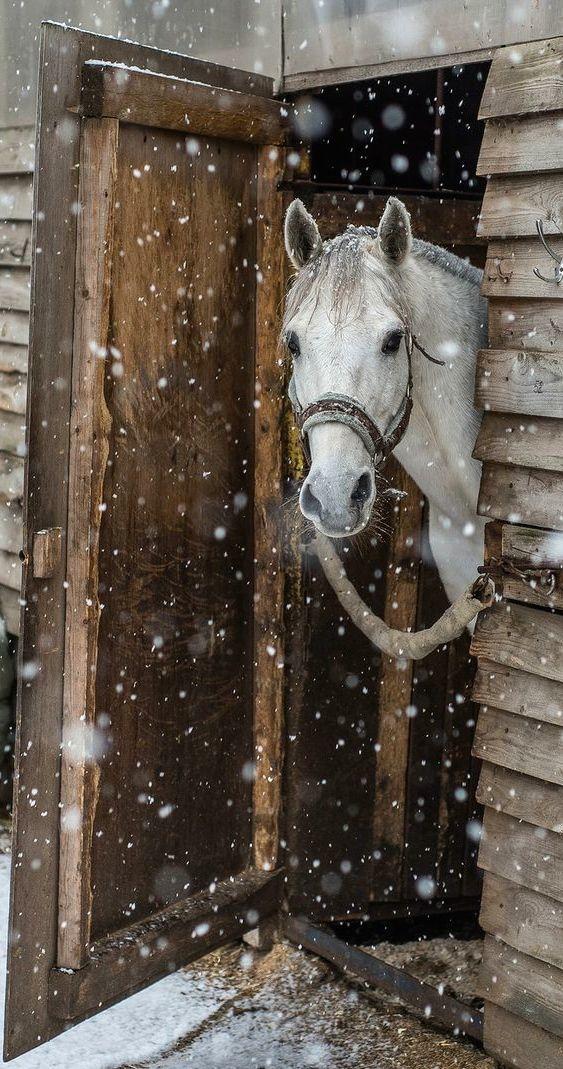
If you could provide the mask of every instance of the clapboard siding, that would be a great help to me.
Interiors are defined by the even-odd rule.
[[[2,220],[0,224],[0,267],[24,266],[29,268],[31,261],[31,222],[18,222]]]
[[[556,173],[538,175],[494,176],[488,181],[479,218],[478,235],[482,237],[523,237],[536,234],[536,220],[542,219],[545,234],[561,234],[563,219],[563,174]]]
[[[530,297],[550,300],[563,298],[563,287],[554,285],[554,262],[540,244],[536,236],[532,238],[523,238],[510,241],[494,241],[489,243],[483,276],[482,293],[486,296],[504,299]],[[563,238],[549,238],[549,245],[563,260]],[[536,267],[545,278],[541,279],[533,272]]]
[[[483,834],[479,849],[478,864],[484,870],[563,902],[563,839],[561,835],[509,816],[488,807],[484,813]]]
[[[563,728],[498,709],[492,706],[481,707],[472,750],[477,757],[505,768],[515,770],[554,784],[563,785]]]
[[[33,125],[23,127],[13,127],[0,130],[0,174],[29,174],[33,172],[35,151],[35,131]]]
[[[563,647],[563,616],[522,605],[499,602],[479,615],[471,647],[472,653],[476,656],[563,683],[563,659],[560,654]]]
[[[4,175],[0,174],[0,217],[4,220],[32,221],[32,183],[27,175]]]
[[[563,905],[545,896],[521,887],[503,878],[487,874],[484,879],[480,916],[480,923],[485,932],[498,937],[511,947],[559,969],[563,969]]]
[[[29,314],[22,312],[13,312],[0,309],[0,345],[6,343],[19,346],[26,347],[26,352],[29,339]]]
[[[479,803],[542,828],[561,833],[563,829],[563,794],[558,785],[497,765],[492,764],[485,760],[482,765],[476,796]]]
[[[558,472],[563,472],[563,436],[560,422],[540,415],[532,419],[489,412],[484,416],[474,450],[474,456],[481,460]]]
[[[555,298],[550,300],[510,299],[490,298],[489,303],[489,344],[492,349],[520,349],[532,352],[549,352],[563,355],[563,303]]]
[[[486,1003],[484,1019],[484,1048],[496,1057],[503,1066],[509,1066],[515,1069],[554,1069],[563,1065],[563,1039],[492,1003]]]
[[[563,971],[554,966],[538,960],[511,947],[488,935],[485,939],[483,965],[480,981],[480,992],[486,999],[558,1036],[563,1037]]]
[[[472,693],[473,699],[478,702],[491,704],[500,709],[554,724],[563,726],[563,685],[557,681],[539,677],[526,671],[522,671],[508,665],[496,663],[483,650],[480,654]]]
[[[500,412],[563,418],[563,354],[553,354],[549,352],[529,352],[523,349],[489,349],[480,351],[477,358],[475,403],[478,408]]]
[[[559,37],[551,40],[536,41],[500,48],[495,52],[483,94],[479,114],[480,119],[486,119],[524,114],[557,111],[563,109],[563,80],[561,76],[561,67],[563,60],[563,39]]]
[[[563,157],[563,111],[552,114],[511,117],[506,119],[490,120],[486,125],[482,141],[477,171],[481,175],[512,174],[541,171],[560,170]]]

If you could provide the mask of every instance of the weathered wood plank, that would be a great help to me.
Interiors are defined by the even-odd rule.
[[[7,630],[11,635],[19,636],[20,632],[21,602],[19,592],[7,586],[0,585],[0,613],[4,618]]]
[[[442,246],[484,246],[485,240],[476,237],[476,229],[480,200],[440,200],[424,195],[401,194],[401,198],[410,214],[413,232],[417,238],[431,241]],[[318,223],[323,239],[328,239],[341,233],[349,224],[378,226],[388,198],[384,195],[372,192],[359,194],[344,191],[326,192],[316,192],[313,184],[297,184],[295,191],[304,201]]]
[[[9,343],[0,341],[0,371],[5,373],[20,372],[27,373],[28,363],[28,351],[25,346],[17,345],[13,345]]]
[[[479,218],[478,233],[481,237],[523,237],[536,234],[536,220],[543,220],[545,234],[561,234],[563,226],[563,173],[548,173],[539,175],[493,176],[488,180]],[[538,254],[541,247],[538,241]]]
[[[23,127],[11,127],[0,130],[0,174],[11,174],[32,173],[34,169],[35,131],[33,126],[25,126]]]
[[[481,461],[494,462],[512,466],[523,466],[534,469],[563,472],[563,424],[556,420],[542,416],[534,417],[525,417],[485,412],[472,455]]]
[[[538,114],[498,119],[491,119],[486,123],[477,166],[477,175],[511,174],[560,170],[563,157],[563,112]]]
[[[499,664],[482,654],[479,661],[472,692],[473,700],[482,703],[487,703],[504,710],[550,723],[563,725],[563,686],[555,681],[539,677],[528,672],[518,670],[513,667]]]
[[[478,862],[482,869],[563,902],[563,837],[559,834],[518,820],[503,813],[487,808],[484,815],[483,834],[480,844]]]
[[[22,563],[18,554],[13,553],[0,549],[0,584],[16,591],[19,592],[21,585],[21,579]]]
[[[556,266],[538,241],[537,237],[500,242],[496,241],[489,243],[481,288],[481,292],[488,297],[496,297],[506,300],[514,297],[519,298],[560,299],[563,295],[562,287],[554,284],[554,270]],[[559,237],[549,238],[550,247],[563,259],[563,239]],[[533,272],[536,267],[546,280],[540,278]]]
[[[27,347],[29,340],[29,314],[21,312],[4,311],[0,310],[0,343],[7,343],[11,345],[23,346]]]
[[[505,561],[519,569],[545,569],[545,579],[540,576],[524,580],[507,573],[502,577],[502,591],[505,598],[553,609],[563,609],[563,534],[552,531],[545,531],[508,524],[503,524],[500,531],[501,545],[500,554]]]
[[[19,458],[7,453],[0,452],[0,497],[10,501],[23,498],[24,486],[24,466],[23,459]]]
[[[0,266],[30,266],[31,258],[31,222],[0,221]]]
[[[563,968],[563,905],[545,896],[518,886],[511,882],[491,874],[485,874],[479,921],[482,927],[490,936],[496,936],[511,947],[559,969]]]
[[[27,377],[16,372],[8,373],[0,370],[0,409],[6,411],[13,412],[25,416],[26,406]]]
[[[35,578],[52,578],[60,564],[62,552],[62,529],[58,527],[50,527],[35,533],[33,543],[32,571]]]
[[[503,300],[492,297],[489,301],[489,344],[492,349],[521,349],[533,352],[551,352],[555,354],[563,351],[563,303],[556,299],[546,300],[540,299],[532,301],[518,298]]]
[[[289,106],[271,99],[217,88],[194,81],[174,79],[151,72],[88,62],[84,66],[80,110],[82,115],[96,117],[111,117],[125,122],[187,132],[195,136],[200,135],[272,145],[283,143],[288,130],[287,117]]]
[[[12,310],[29,311],[30,297],[30,277],[29,272],[26,268],[4,269],[0,268],[0,308]]]
[[[483,960],[479,984],[480,993],[489,1001],[494,1003],[553,1034],[563,1037],[563,971],[553,966],[514,949],[489,935],[485,937]]]
[[[563,1064],[563,1041],[557,1037],[490,1002],[486,1002],[484,1012],[484,1049],[497,1058],[503,1066],[509,1066],[513,1069],[553,1069]]]
[[[16,501],[10,501],[0,500],[0,548],[10,552],[18,554],[22,547],[23,536],[22,533],[22,511],[21,504]]]
[[[513,115],[559,110],[563,108],[563,86],[561,76],[561,64],[563,56],[563,39],[558,37],[550,40],[533,41],[509,46],[496,50],[486,83],[479,112],[479,118],[488,119],[500,116]]]
[[[16,456],[23,457],[25,453],[25,419],[23,415],[13,412],[0,410],[0,451],[14,454]]]
[[[32,217],[32,181],[30,177],[21,175],[17,176],[4,176],[0,174],[0,218],[6,221],[13,220],[30,221]]]
[[[552,680],[563,682],[563,659],[561,655],[563,639],[563,617],[555,614],[515,603],[511,604],[500,602],[479,615],[471,646],[473,656],[481,657]]]
[[[475,402],[477,407],[501,412],[563,418],[563,356],[520,350],[489,350],[480,350],[477,357]]]
[[[499,519],[514,523],[531,524],[540,527],[550,527],[557,531],[563,530],[563,478],[559,473],[535,470],[527,467],[516,467],[495,463],[483,464],[478,506],[479,514],[491,519]]]
[[[483,805],[532,824],[559,833],[563,831],[563,793],[558,786],[506,768],[484,761],[482,767],[476,794],[478,802]]]
[[[281,324],[280,317],[285,287],[285,259],[283,245],[279,238],[283,224],[283,203],[276,186],[283,172],[284,156],[271,145],[259,151],[258,162],[257,217],[259,221],[256,257],[259,271],[256,302],[256,346],[255,367],[256,401],[254,463],[254,559],[254,717],[255,775],[253,797],[253,841],[254,863],[259,870],[276,868],[279,846],[279,828],[282,809],[282,783],[284,736],[284,606],[283,536],[279,518],[283,500],[283,425],[285,369],[280,363],[277,343]]]
[[[373,818],[373,841],[376,854],[372,872],[373,896],[397,900],[401,895],[401,876],[405,845],[405,814],[410,727],[407,707],[410,703],[413,672],[413,662],[399,662],[384,656],[381,663],[375,769],[376,785]],[[424,502],[416,484],[401,468],[392,485],[405,494],[395,509],[391,554],[385,597],[384,617],[390,626],[406,630],[415,626],[417,613],[420,542]]]
[[[563,732],[560,726],[534,720],[488,706],[482,706],[478,718],[473,747],[474,754],[480,758],[500,766],[518,771],[545,781],[563,786]]]

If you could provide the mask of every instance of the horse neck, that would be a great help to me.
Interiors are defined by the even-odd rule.
[[[422,347],[430,354],[446,360],[446,367],[438,367],[430,362],[415,348],[413,355],[413,411],[407,434],[396,451],[398,458],[431,502],[450,515],[459,515],[476,508],[481,466],[471,457],[479,422],[479,415],[473,406],[476,354],[478,349],[485,344],[486,324],[486,306],[479,294],[479,287],[430,263],[413,258],[404,278],[404,299],[410,313],[413,332]]]

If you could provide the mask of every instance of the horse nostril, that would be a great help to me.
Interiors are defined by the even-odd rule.
[[[361,507],[371,497],[372,487],[371,476],[369,472],[365,472],[359,477],[351,494],[351,500],[354,505]]]
[[[300,503],[304,515],[311,519],[321,517],[322,507],[321,503],[312,490],[307,480],[302,487]]]

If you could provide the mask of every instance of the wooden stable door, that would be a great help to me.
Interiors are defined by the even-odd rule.
[[[11,1058],[238,934],[278,909],[282,879],[276,868],[282,690],[276,612],[281,610],[276,530],[269,519],[280,492],[281,452],[278,409],[282,392],[276,349],[282,280],[281,205],[276,191],[284,137],[282,106],[271,98],[270,80],[47,24],[42,35],[33,281],[24,596],[17,754],[16,815],[5,1054]]]

